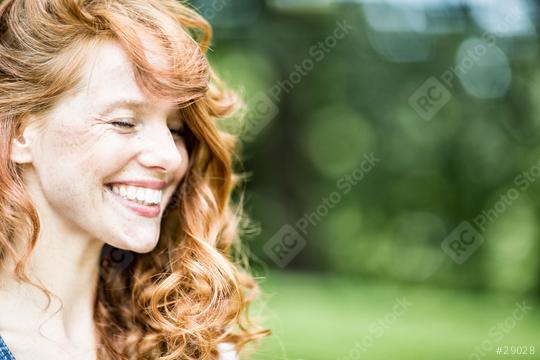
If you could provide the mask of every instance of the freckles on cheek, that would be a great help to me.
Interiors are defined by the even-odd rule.
[[[89,126],[85,128],[65,127],[50,128],[46,135],[42,144],[43,151],[37,165],[43,192],[50,205],[66,216],[73,219],[93,213],[102,200],[101,194],[103,178],[111,165],[110,151],[106,150],[105,138],[101,127],[96,127]]]
[[[90,126],[83,127],[79,126],[64,126],[66,125],[55,128],[50,132],[51,142],[57,152],[61,153],[82,155],[93,148],[98,143],[101,138],[101,134]]]
[[[104,156],[104,136],[106,131],[105,127],[94,124],[81,123],[81,121],[75,121],[71,124],[65,121],[58,126],[52,128],[48,134],[48,141],[52,154],[62,168],[82,172],[80,175],[85,176],[92,177],[94,171],[96,171],[105,164],[106,156]]]
[[[46,157],[44,163],[48,169],[41,169],[47,172],[47,177],[54,179],[57,186],[61,185],[64,187],[63,191],[72,193],[65,195],[76,196],[78,192],[82,192],[83,183],[97,180],[96,176],[100,168],[103,164],[103,156],[100,156],[100,142],[102,135],[97,129],[90,127],[78,127],[73,126],[60,126],[50,130],[47,134],[46,141],[44,145],[43,154]]]

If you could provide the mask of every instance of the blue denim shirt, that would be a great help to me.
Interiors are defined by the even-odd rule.
[[[1,336],[0,337],[0,360],[15,360],[15,358],[5,343]]]

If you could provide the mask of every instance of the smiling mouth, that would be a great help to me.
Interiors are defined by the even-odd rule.
[[[115,200],[126,208],[131,210],[138,215],[146,217],[156,217],[160,214],[161,210],[160,204],[162,200],[163,191],[159,190],[120,184],[106,184],[105,187]]]
[[[143,205],[150,206],[160,204],[162,199],[163,191],[159,190],[140,187],[130,185],[116,184],[107,184],[106,186],[110,191],[124,199],[138,204]]]

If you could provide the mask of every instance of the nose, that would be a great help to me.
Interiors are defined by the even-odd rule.
[[[182,159],[178,146],[166,124],[162,123],[147,125],[144,130],[139,135],[141,141],[142,147],[138,158],[140,163],[145,167],[152,168],[161,168],[171,174],[181,167],[183,161],[187,161],[187,159]]]

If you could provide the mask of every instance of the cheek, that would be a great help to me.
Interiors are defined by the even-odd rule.
[[[40,145],[34,166],[39,176],[43,191],[50,202],[57,205],[61,202],[64,207],[68,206],[70,210],[79,209],[94,205],[91,201],[87,200],[94,189],[101,185],[101,178],[103,173],[117,158],[110,155],[112,144],[108,146],[101,141],[101,136],[90,129],[81,130],[73,127],[66,126],[50,129],[45,135]]]
[[[59,159],[70,159],[71,162],[76,158],[81,159],[81,155],[85,156],[89,153],[87,152],[97,140],[92,135],[88,129],[80,129],[74,126],[68,126],[59,126],[54,128],[48,129],[43,139],[40,150],[44,153],[51,153]]]

